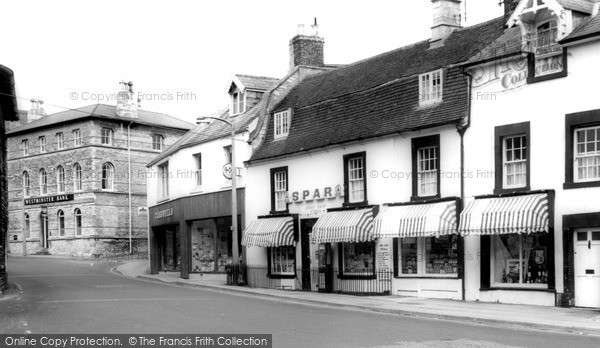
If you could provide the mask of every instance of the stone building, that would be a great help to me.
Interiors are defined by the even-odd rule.
[[[9,205],[9,253],[45,253],[60,254],[77,253],[80,258],[85,254],[118,253],[147,249],[146,175],[145,164],[191,129],[193,125],[168,115],[137,109],[131,82],[122,84],[123,89],[118,93],[117,106],[97,104],[46,115],[39,100],[32,100],[32,109],[28,112],[26,125],[7,131],[8,149]]]
[[[7,170],[6,161],[7,148],[5,132],[5,121],[14,121],[18,120],[17,108],[14,87],[14,81],[13,72],[0,64],[0,296],[7,285],[6,270],[6,236],[8,216],[8,199],[6,174]]]

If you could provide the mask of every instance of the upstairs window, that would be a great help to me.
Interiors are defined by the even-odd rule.
[[[278,212],[287,211],[288,207],[287,207],[288,177],[288,168],[286,167],[277,168],[271,169],[271,183],[272,191],[271,195],[272,209],[274,212]]]
[[[442,69],[436,71],[419,75],[419,101],[420,105],[425,105],[434,103],[442,101],[443,91],[443,82]]]
[[[499,194],[517,191],[527,191],[530,187],[530,161],[529,163],[531,136],[529,122],[520,122],[522,123],[511,124],[495,127],[495,138],[494,142],[495,154],[495,186],[494,193]]]
[[[101,186],[103,190],[113,190],[114,188],[114,167],[111,163],[107,162],[102,165],[102,181]]]
[[[245,111],[245,93],[239,91],[237,92],[232,93],[232,115],[234,115],[242,113]]]
[[[503,172],[504,188],[512,188],[525,187],[527,184],[527,139],[525,135],[516,135],[518,136],[505,137],[503,141]]]
[[[162,135],[158,134],[155,134],[152,136],[153,150],[162,151],[164,142],[164,138]]]
[[[82,189],[82,170],[81,166],[77,163],[76,162],[73,166],[73,170],[74,190],[77,191],[81,191]]]
[[[21,145],[22,151],[22,155],[24,156],[28,156],[29,154],[29,142],[26,138],[24,141],[23,139]]]
[[[195,177],[196,175],[196,187],[198,188],[202,186],[202,157],[201,153],[199,153],[194,155],[194,158],[196,166]]]
[[[556,42],[558,30],[557,29],[557,21],[553,20],[544,23],[538,26],[536,32],[536,54],[542,55],[553,52],[552,47]]]
[[[419,148],[417,152],[418,162],[417,181],[418,179],[418,196],[433,196],[437,195],[438,177],[438,164],[437,160],[438,156],[438,148],[434,146],[429,147]]]
[[[101,133],[101,144],[106,145],[113,145],[114,137],[114,133],[112,129],[108,128],[102,128]]]
[[[57,192],[60,193],[64,193],[65,191],[65,171],[63,166],[58,166],[57,169]]]
[[[56,139],[57,149],[64,149],[64,134],[61,132],[60,132],[56,134]]]
[[[159,176],[158,185],[159,197],[162,198],[168,198],[169,194],[169,169],[168,162],[164,164],[159,166],[158,165],[158,170]]]
[[[46,171],[43,167],[39,172],[39,178],[40,194],[44,195],[48,193],[48,189],[47,184],[48,186],[47,173]]]
[[[285,137],[289,134],[290,122],[290,109],[285,111],[279,112],[274,114],[274,138],[276,139]]]
[[[366,155],[365,151],[360,153],[352,154],[344,156],[344,172],[346,196],[346,203],[366,204],[367,199],[366,194]]]
[[[41,136],[40,138],[39,136],[39,141],[40,151],[41,153],[45,153],[47,150],[46,142],[46,138],[45,136]]]
[[[583,182],[600,180],[600,127],[596,126],[595,127],[579,128],[575,129],[574,164],[574,174],[575,182]]]
[[[23,196],[25,197],[29,197],[30,195],[30,180],[29,173],[26,171],[25,170],[22,174],[23,190]]]
[[[76,129],[72,131],[73,135],[73,138],[74,146],[81,146],[82,144],[82,140],[81,133],[80,129]]]

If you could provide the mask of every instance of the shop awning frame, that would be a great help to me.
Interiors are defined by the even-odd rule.
[[[551,198],[547,192],[535,192],[537,193],[515,195],[511,196],[483,197],[477,198],[469,203],[460,215],[459,233],[463,235],[493,235],[521,233],[526,234],[534,233],[549,232],[551,207],[550,209]]]
[[[374,212],[372,207],[367,208],[347,210],[335,210],[329,211],[324,215],[320,217],[313,227],[311,239],[311,243],[326,243],[347,242],[351,243],[368,242],[374,240],[373,233],[373,218]]]
[[[456,198],[425,202],[414,202],[402,204],[390,204],[384,206],[374,221],[374,238],[380,238],[428,237],[454,234],[458,234],[457,212],[459,199]]]
[[[258,218],[257,220],[252,221],[248,227],[243,231],[241,245],[248,247],[254,246],[261,247],[269,247],[292,246],[296,245],[295,236],[295,221],[294,216],[278,216]]]

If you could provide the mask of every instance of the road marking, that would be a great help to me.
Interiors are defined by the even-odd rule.
[[[98,302],[122,302],[145,301],[187,301],[185,300],[202,301],[207,300],[200,297],[196,297],[192,298],[129,298],[107,299],[92,299],[70,300],[59,300],[37,301],[34,302],[38,303],[75,303]]]

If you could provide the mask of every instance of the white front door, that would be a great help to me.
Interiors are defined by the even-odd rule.
[[[575,232],[574,241],[575,281],[575,305],[579,307],[593,307],[600,308],[600,228],[596,229],[582,229]]]

